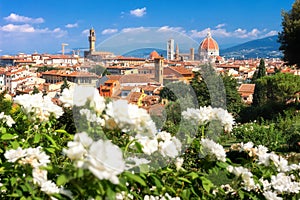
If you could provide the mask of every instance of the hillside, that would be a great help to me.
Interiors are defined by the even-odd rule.
[[[250,41],[245,43],[221,50],[220,51],[220,55],[229,58],[229,57],[240,58],[255,58],[259,57],[266,58],[277,58],[282,57],[282,53],[279,50],[280,43],[277,42],[278,36],[277,35],[259,39]]]

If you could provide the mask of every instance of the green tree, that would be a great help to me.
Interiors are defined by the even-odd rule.
[[[252,79],[252,81],[254,84],[256,80],[264,76],[266,76],[266,71],[265,62],[263,58],[262,60],[261,58],[260,63],[257,70],[255,72]]]
[[[40,92],[38,88],[35,86],[33,88],[32,94],[38,94]]]
[[[230,112],[237,116],[241,109],[242,109],[243,105],[241,98],[237,90],[238,85],[236,81],[232,76],[224,75],[218,75],[214,69],[211,65],[206,65],[201,67],[201,69],[199,72],[195,72],[194,77],[191,81],[191,85],[196,94],[198,102],[200,106],[206,106],[210,105],[214,107],[220,107],[226,109]]]
[[[299,54],[300,50],[300,0],[295,0],[291,10],[287,12],[285,11],[282,12],[282,30],[279,34],[279,38],[278,40],[281,44],[280,48],[279,49],[283,52],[284,56],[283,59],[288,62],[287,63],[291,65],[296,64],[300,67],[300,58]]]
[[[3,91],[5,92],[0,93],[0,113],[3,112],[6,114],[9,114],[10,110],[11,112],[12,105],[12,101],[6,98],[7,91]]]
[[[161,90],[159,95],[161,99],[166,99],[170,101],[174,101],[179,100],[180,104],[183,105],[187,104],[187,106],[192,107],[196,107],[194,106],[195,104],[197,108],[197,98],[195,93],[192,87],[182,81],[179,81],[175,82],[171,82],[165,85],[163,89]]]
[[[260,106],[268,102],[286,103],[287,100],[294,97],[295,93],[300,91],[300,76],[293,75],[293,74],[282,73],[278,73],[273,76],[266,76],[261,78],[256,81],[256,87],[258,87],[260,91],[257,95],[257,101],[255,105]]]
[[[96,65],[88,70],[89,72],[97,74],[98,76],[103,75],[101,76],[109,75],[109,73],[106,68],[100,65]]]
[[[66,88],[69,89],[70,87],[70,86],[67,81],[68,80],[64,79],[63,83],[60,88],[60,92],[64,92],[62,91]]]
[[[39,68],[35,71],[38,72],[44,72],[53,70],[57,70],[59,68],[52,67],[45,66],[41,67],[37,67]]]

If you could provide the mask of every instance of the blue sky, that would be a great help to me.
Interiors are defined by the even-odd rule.
[[[149,29],[163,30],[185,35],[196,43],[200,43],[206,35],[209,29],[221,48],[251,40],[277,34],[281,29],[281,11],[291,9],[294,0],[204,0],[109,0],[71,0],[45,0],[41,1],[33,0],[0,0],[0,55],[13,54],[20,52],[29,53],[36,51],[40,53],[51,53],[58,52],[61,48],[61,43],[68,43],[67,49],[88,47],[87,35],[90,28],[94,27],[96,33],[98,50],[110,44],[106,41],[113,41],[117,44],[127,38],[128,34],[133,32],[142,34]],[[145,34],[142,39],[154,42],[161,33],[152,31],[151,34]],[[125,37],[115,37],[121,35]]]

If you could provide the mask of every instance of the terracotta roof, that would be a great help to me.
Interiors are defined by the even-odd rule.
[[[106,75],[107,78],[111,80],[121,80],[119,79],[123,76],[121,75]]]
[[[120,89],[120,90],[125,91],[130,91],[137,86],[122,86]]]
[[[118,80],[110,79],[105,82],[106,83],[113,83],[117,81]]]
[[[116,57],[110,59],[115,60],[131,61],[145,61],[145,59],[143,58],[129,57],[120,56],[116,56]]]
[[[241,85],[238,90],[240,93],[252,93],[253,94],[254,93],[255,85],[256,84],[241,84]]]
[[[152,51],[149,56],[150,59],[158,58],[162,57],[155,51]]]
[[[153,91],[157,89],[158,87],[159,89],[159,87],[148,85],[146,86],[141,86],[141,88],[145,91]]]
[[[201,49],[214,50],[219,50],[219,47],[216,41],[212,38],[210,33],[208,33],[207,37],[200,43],[200,47]]]
[[[126,99],[130,102],[137,102],[139,99],[143,94],[142,92],[130,92]]]
[[[153,96],[149,95],[145,97],[144,97],[142,101],[144,102],[154,100],[159,100],[160,98],[160,96],[156,95],[151,95]]]
[[[61,70],[52,70],[44,72],[41,74],[46,75],[56,75],[60,76],[77,77],[99,77],[96,74],[88,72],[80,71],[73,71],[73,72]]]
[[[148,75],[140,74],[130,74],[126,75],[123,75],[119,80],[121,84],[124,83],[154,83],[157,81],[152,80]]]
[[[183,75],[186,75],[193,74],[192,70],[190,69],[189,69],[182,67],[169,67],[172,69]]]

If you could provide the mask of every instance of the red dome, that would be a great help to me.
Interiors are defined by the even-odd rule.
[[[210,31],[207,36],[200,44],[200,49],[211,50],[219,50],[219,47],[217,43],[211,36]]]
[[[149,56],[150,59],[159,58],[160,56],[156,51],[152,51]]]

